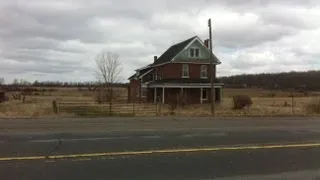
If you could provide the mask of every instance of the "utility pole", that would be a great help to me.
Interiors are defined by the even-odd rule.
[[[209,31],[209,40],[210,44],[209,42],[210,50],[210,72],[211,76],[210,74],[211,88],[211,108],[212,116],[216,115],[215,114],[215,95],[214,82],[216,75],[215,76],[216,71],[215,73],[215,68],[213,64],[213,60],[212,47],[212,33],[211,20],[210,17],[208,21]]]

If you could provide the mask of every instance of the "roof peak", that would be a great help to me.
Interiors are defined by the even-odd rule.
[[[198,36],[193,36],[193,37],[186,39],[177,43],[171,46],[179,45],[177,44],[182,44],[186,42],[188,42],[196,38],[198,38]]]

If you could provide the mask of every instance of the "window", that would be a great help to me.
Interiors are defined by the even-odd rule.
[[[197,48],[190,48],[189,51],[189,57],[199,57],[200,55],[200,50]]]
[[[201,69],[200,73],[202,74],[200,74],[201,78],[207,78],[207,65],[201,65],[200,69],[201,67]]]
[[[192,48],[190,48],[189,52],[190,52],[189,56],[192,57],[194,57],[194,49]]]
[[[202,89],[202,99],[207,100],[208,98],[208,89]]]
[[[141,97],[146,97],[147,95],[147,88],[141,88]]]
[[[182,77],[186,78],[189,77],[189,65],[187,64],[183,64]]]
[[[199,49],[195,49],[195,57],[199,57]]]

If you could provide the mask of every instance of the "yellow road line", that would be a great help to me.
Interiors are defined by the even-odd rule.
[[[77,158],[89,158],[105,156],[113,156],[130,155],[134,155],[157,154],[165,154],[174,153],[197,152],[207,152],[212,151],[235,150],[241,150],[264,149],[287,148],[299,148],[316,147],[320,147],[320,143],[310,143],[306,144],[295,144],[273,145],[267,145],[245,146],[240,146],[222,147],[196,148],[174,149],[151,150],[134,151],[112,152],[91,153],[77,154],[55,155],[49,156],[48,159],[58,159]],[[25,160],[42,160],[47,159],[45,156],[26,156],[22,157],[0,157],[0,161],[4,161]]]

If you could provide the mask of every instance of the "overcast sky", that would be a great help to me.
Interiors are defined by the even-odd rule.
[[[211,18],[213,22],[213,40],[214,52],[223,64],[218,66],[218,76],[222,76],[247,73],[277,72],[294,70],[299,71],[320,69],[320,2],[316,0],[199,0],[161,0],[157,1],[149,0],[90,0],[0,0],[0,77],[4,77],[7,82],[12,82],[13,78],[23,78],[30,81],[39,80],[79,81],[90,80],[95,80],[94,71],[95,67],[94,58],[95,54],[102,50],[119,53],[123,68],[122,76],[125,79],[133,73],[135,69],[152,62],[154,55],[160,56],[167,48],[173,44],[196,35],[203,39],[208,37],[207,19]]]

